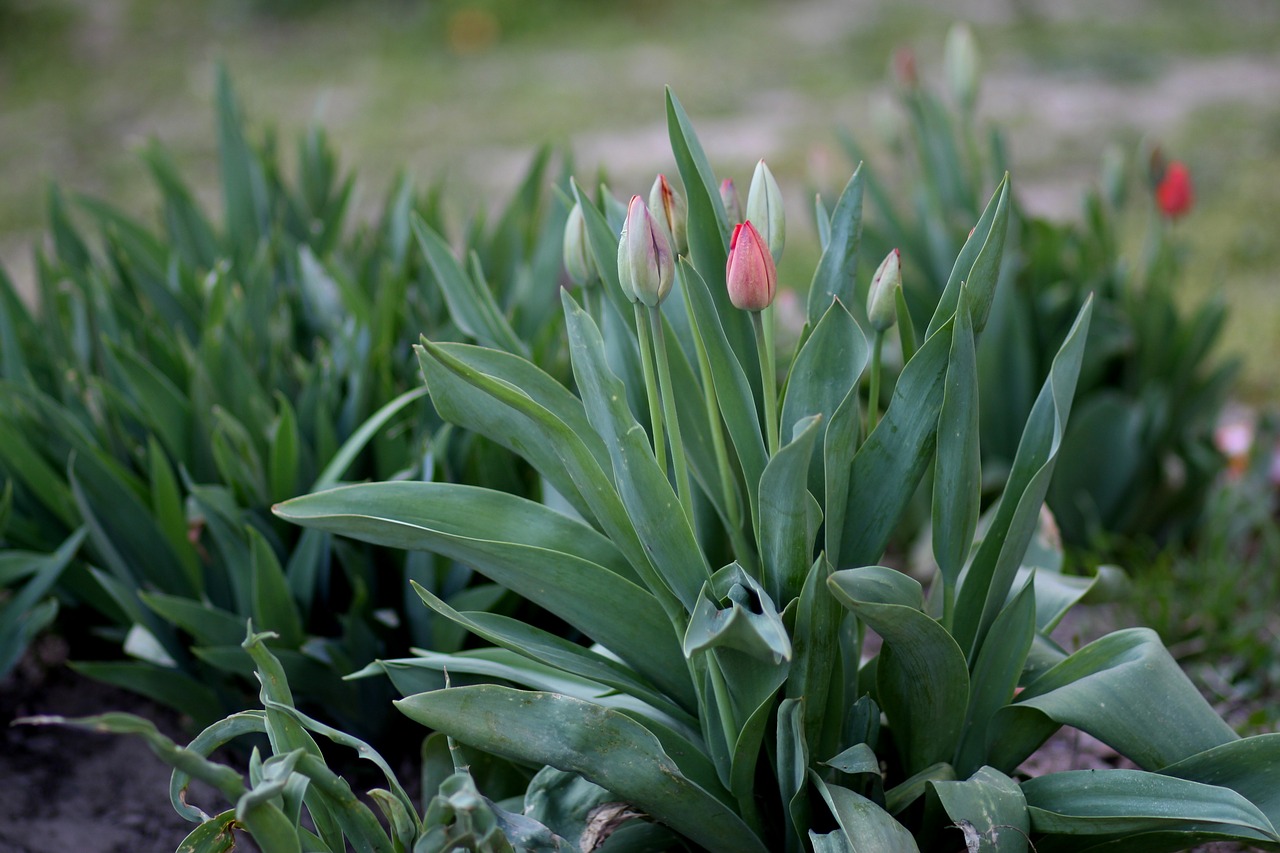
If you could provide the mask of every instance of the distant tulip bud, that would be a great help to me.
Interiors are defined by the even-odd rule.
[[[867,309],[869,321],[875,331],[882,332],[892,327],[896,322],[896,291],[901,285],[900,256],[899,250],[895,248],[884,259],[875,273],[868,292]]]
[[[736,187],[732,179],[726,178],[720,183],[719,192],[730,224],[735,225],[743,220],[742,207]]]
[[[619,274],[623,289],[629,299],[653,306],[660,304],[670,291],[674,276],[674,261],[669,242],[664,231],[657,223],[642,199],[638,195],[632,197],[628,209],[625,227],[620,238],[619,255]]]
[[[565,268],[574,284],[580,287],[592,284],[598,280],[598,272],[592,255],[589,248],[584,215],[580,204],[575,203],[569,214],[565,227],[563,251]]]
[[[780,259],[785,241],[785,214],[780,190],[771,172],[762,159],[756,167],[748,194],[746,209],[746,220],[756,224],[767,245],[775,263]]]
[[[919,78],[915,54],[911,47],[901,46],[894,51],[891,62],[892,76],[897,88],[903,92],[910,92],[916,90],[919,86]]]
[[[972,112],[976,103],[979,78],[979,56],[977,46],[972,32],[968,26],[962,23],[957,23],[949,30],[944,47],[944,65],[947,83],[956,102],[965,113]]]
[[[732,304],[739,309],[751,311],[761,311],[773,302],[777,286],[777,273],[775,263],[764,240],[749,219],[737,225],[733,234],[727,260],[726,273],[728,292]]]
[[[1194,196],[1189,170],[1181,161],[1174,160],[1170,162],[1156,189],[1156,202],[1162,214],[1167,218],[1173,220],[1185,215],[1192,207]]]
[[[655,181],[651,190],[649,200],[649,208],[665,228],[675,255],[688,255],[687,224],[687,205],[682,195],[672,188],[664,175],[659,175]]]

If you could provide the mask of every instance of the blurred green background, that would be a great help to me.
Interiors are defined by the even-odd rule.
[[[870,0],[644,0],[331,0],[0,0],[0,261],[20,282],[31,275],[33,247],[40,243],[47,183],[111,199],[129,212],[150,212],[156,200],[136,153],[152,137],[163,141],[188,176],[203,177],[214,205],[213,69],[225,61],[256,127],[276,126],[283,141],[313,120],[322,124],[359,178],[357,199],[373,206],[397,172],[405,169],[422,184],[441,179],[458,217],[505,200],[539,143],[569,145],[583,177],[607,163],[618,195],[646,191],[655,172],[670,169],[661,86],[671,84],[695,121],[715,168],[745,188],[753,161],[765,156],[788,193],[797,270],[817,243],[805,214],[815,189],[832,199],[852,168],[836,136],[840,127],[852,131],[875,157],[890,115],[886,68],[896,47],[911,47],[925,79],[938,79],[943,35],[954,20],[969,21],[982,48],[985,74],[979,115],[1008,129],[1015,189],[1029,211],[1075,217],[1081,194],[1098,177],[1103,150],[1116,141],[1133,155],[1145,138],[1191,166],[1197,194],[1196,209],[1177,225],[1190,250],[1189,300],[1220,291],[1233,307],[1226,347],[1247,357],[1240,395],[1257,404],[1280,398],[1280,102],[1280,5],[1270,0],[1081,0],[976,0],[932,5]]]

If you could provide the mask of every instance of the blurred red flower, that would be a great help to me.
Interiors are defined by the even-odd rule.
[[[1176,219],[1189,212],[1194,200],[1194,194],[1189,171],[1183,162],[1174,160],[1169,163],[1155,190],[1156,202],[1162,214],[1169,219]]]

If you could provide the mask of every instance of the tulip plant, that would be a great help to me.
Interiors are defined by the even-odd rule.
[[[804,301],[807,322],[791,362],[778,372],[771,342],[783,213],[777,185],[761,165],[741,223],[730,221],[724,196],[681,104],[669,93],[666,113],[684,204],[661,178],[653,206],[573,188],[564,246],[566,265],[580,290],[560,292],[574,381],[565,385],[510,348],[423,340],[417,353],[432,401],[443,418],[522,455],[545,483],[539,500],[469,484],[407,480],[345,486],[280,503],[276,515],[307,527],[460,561],[556,616],[559,631],[496,612],[460,610],[425,588],[417,590],[427,607],[488,645],[377,662],[360,675],[386,675],[403,695],[398,710],[428,728],[423,814],[392,785],[370,795],[388,818],[383,830],[368,807],[327,775],[303,729],[373,752],[293,712],[257,635],[245,642],[257,662],[265,709],[219,723],[184,751],[146,731],[149,743],[184,774],[209,773],[203,755],[237,734],[267,730],[273,755],[250,764],[250,785],[222,774],[217,787],[237,803],[190,847],[207,851],[229,828],[246,827],[265,850],[486,850],[921,851],[1162,851],[1225,838],[1280,850],[1280,734],[1241,739],[1207,705],[1150,630],[1120,630],[1069,653],[1049,633],[1099,581],[1059,574],[1060,557],[1043,535],[1043,505],[1067,423],[1090,322],[1091,302],[1081,308],[1033,404],[999,501],[981,513],[980,391],[976,352],[995,296],[1010,214],[1009,181],[1001,180],[965,242],[930,319],[917,330],[903,299],[899,256],[889,258],[872,290],[871,338],[853,315],[864,177],[855,171],[831,213],[819,204],[823,250]],[[1087,731],[1130,760],[1136,769],[1059,772],[1028,779],[1022,763],[1063,725]],[[886,564],[886,544],[919,489],[930,497],[936,576],[929,588]],[[878,381],[877,342],[893,334],[906,355],[882,413],[862,407],[863,385]],[[119,732],[139,724],[115,716],[81,722]]]

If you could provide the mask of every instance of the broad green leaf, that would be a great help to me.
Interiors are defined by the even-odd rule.
[[[713,648],[733,649],[768,663],[775,664],[791,658],[791,642],[775,604],[764,588],[736,562],[716,572],[700,592],[683,640],[684,654],[689,658]]]
[[[961,572],[973,543],[981,504],[981,466],[978,425],[978,379],[974,330],[962,286],[961,307],[955,318],[944,396],[938,419],[932,507],[933,550],[946,587],[945,593],[949,598],[955,595]]]
[[[829,221],[824,215],[820,220],[825,238],[822,242],[823,251],[808,292],[807,307],[808,324],[816,327],[836,301],[849,305],[854,303],[857,264],[862,222],[863,180],[862,167],[860,163],[840,195]]]
[[[792,699],[803,699],[803,729],[810,744],[823,755],[837,749],[843,734],[845,688],[854,686],[844,684],[841,662],[840,627],[844,614],[839,602],[829,593],[826,581],[832,570],[824,555],[820,555],[809,570],[795,608],[795,619],[792,631],[793,663],[788,677],[786,696]]]
[[[1160,769],[1161,774],[1232,789],[1250,801],[1262,811],[1274,825],[1280,820],[1280,734],[1268,733],[1232,741],[1196,754]]]
[[[1144,768],[1155,770],[1239,738],[1215,712],[1169,654],[1156,634],[1148,629],[1129,629],[1111,633],[1082,648],[1029,684],[1014,703],[998,711],[991,724],[1002,733],[1000,740],[990,745],[989,764],[1009,773],[1062,724],[1088,732]]]
[[[1086,302],[1054,360],[1028,422],[995,516],[973,556],[959,591],[953,631],[958,643],[967,650],[970,658],[976,657],[991,625],[1003,605],[1026,550],[1038,527],[1040,513],[1070,411],[1084,348],[1092,306],[1092,299]]]
[[[787,838],[787,851],[804,851],[803,842],[811,822],[807,787],[809,758],[803,718],[804,702],[797,698],[787,698],[779,704],[777,715],[777,776],[781,797],[781,804],[787,817],[790,829]]]
[[[699,590],[712,573],[664,471],[659,470],[647,437],[626,405],[622,384],[604,363],[603,344],[597,327],[567,293],[562,291],[573,366],[588,417],[610,451],[618,491],[636,530],[661,578],[688,611],[693,609]]]
[[[865,336],[842,302],[838,300],[827,306],[793,361],[787,381],[785,397],[782,403],[779,434],[784,437],[791,436],[797,423],[804,417],[821,415],[819,446],[824,446],[829,424],[839,407],[856,387],[869,358],[869,350]],[[821,503],[824,499],[823,459],[817,457],[811,461],[809,480],[810,488]],[[849,448],[849,459],[855,449]]]
[[[827,583],[836,598],[885,640],[877,666],[877,699],[894,731],[895,741],[909,774],[941,761],[949,761],[959,743],[969,696],[969,675],[964,656],[949,633],[941,625],[921,611],[916,602],[924,600],[918,582],[892,569],[874,566],[834,572]]]
[[[664,752],[655,736],[634,720],[594,704],[552,694],[527,692],[486,685],[441,690],[400,699],[395,705],[411,719],[470,744],[515,761],[553,767],[580,774],[696,842],[713,849],[766,851],[760,840],[725,803],[726,794],[693,784]]]
[[[993,625],[993,635],[1000,638],[1000,642],[984,645],[971,673],[969,703],[965,718],[964,733],[953,764],[961,775],[977,771],[986,762],[989,743],[1000,740],[1002,733],[990,727],[991,719],[1001,707],[1012,701],[1036,633],[1036,606],[1033,582],[1030,577],[1015,597],[1003,609]]]
[[[1265,815],[1244,797],[1228,788],[1136,770],[1084,770],[1054,773],[1023,782],[1022,787],[1031,817],[1032,827],[1036,832],[1080,836],[1146,832],[1171,829],[1197,830],[1212,824],[1227,832],[1241,832],[1240,837],[1280,843],[1280,836]]]
[[[770,459],[760,480],[759,515],[756,526],[760,533],[760,556],[764,583],[773,600],[784,606],[799,595],[812,561],[813,547],[821,514],[807,488],[814,443],[822,431],[823,419],[820,414],[796,422],[795,436]]]
[[[993,768],[983,766],[965,781],[936,781],[931,784],[949,818],[964,831],[967,853],[1023,853],[1027,851],[1031,826],[1025,797],[1016,782]],[[972,839],[977,839],[977,847],[972,845]]]
[[[655,598],[611,568],[623,560],[610,542],[587,526],[524,499],[479,488],[439,483],[388,482],[345,487],[299,498],[276,506],[275,513],[286,520],[379,544],[409,550],[429,550],[467,563],[488,577],[554,613],[623,658],[664,689],[687,676],[671,671],[670,661],[679,659],[680,652],[669,622]],[[628,613],[628,620],[618,620],[616,613]]]
[[[918,853],[918,848],[909,831],[880,806],[856,793],[840,786],[826,784],[817,773],[810,771],[810,781],[817,788],[828,808],[843,832],[848,846],[844,849],[857,853]]]
[[[948,322],[926,340],[910,363],[905,366],[895,386],[891,401],[882,418],[857,451],[849,472],[848,495],[837,567],[873,564],[879,560],[896,525],[933,459],[938,414],[943,401],[945,379],[951,346],[952,324]]]
[[[926,331],[926,339],[933,336],[954,314],[959,303],[961,285],[973,279],[973,272],[983,251],[993,239],[998,239],[1003,246],[1005,225],[1007,221],[1009,200],[1007,176],[994,193],[956,258],[946,285],[939,299],[934,313]],[[986,303],[990,296],[984,295],[974,303],[980,305]],[[974,321],[975,331],[983,327],[975,314]]]
[[[519,620],[491,612],[460,612],[415,582],[413,588],[430,608],[487,641],[550,667],[606,685],[642,700],[692,725],[697,725],[679,706],[630,669],[611,658]],[[692,692],[677,699],[692,705]]]

